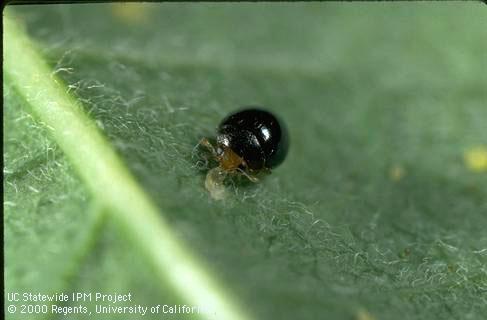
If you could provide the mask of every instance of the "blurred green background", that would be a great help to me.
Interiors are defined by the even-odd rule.
[[[57,76],[63,80],[67,91],[76,97],[171,224],[175,232],[256,319],[482,319],[487,313],[487,84],[487,12],[481,3],[417,3],[289,3],[221,4],[199,3],[49,5],[8,7],[5,11],[23,25]],[[104,214],[103,195],[90,195],[43,124],[30,114],[29,103],[20,98],[13,83],[4,82],[4,168],[5,292],[130,291],[140,304],[182,303],[166,284],[153,281],[154,268],[119,226]],[[213,135],[216,124],[229,112],[252,103],[265,106],[283,118],[290,130],[291,146],[287,161],[258,185],[229,184],[230,196],[222,202],[212,202],[203,186],[205,171],[199,168],[193,149],[201,137]],[[23,319],[20,314],[8,318]]]

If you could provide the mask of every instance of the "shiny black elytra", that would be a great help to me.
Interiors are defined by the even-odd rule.
[[[244,169],[249,169],[253,171],[264,169],[272,169],[282,163],[286,156],[289,146],[289,141],[287,131],[283,123],[270,112],[257,108],[250,108],[236,112],[224,118],[218,127],[217,136],[217,150],[221,153],[228,149],[232,151],[244,161],[238,165]],[[232,163],[220,163],[225,167],[232,168]],[[223,158],[221,160],[225,161],[227,159]]]
[[[269,171],[282,163],[287,154],[289,146],[289,140],[286,128],[282,122],[270,112],[255,107],[251,107],[231,114],[222,120],[217,129],[216,148],[211,144],[207,138],[203,138],[200,143],[208,148],[218,162],[218,166],[208,171],[205,182],[205,186],[215,200],[223,200],[225,192],[223,183],[227,174],[240,173],[253,182],[259,181],[254,175],[262,171]]]

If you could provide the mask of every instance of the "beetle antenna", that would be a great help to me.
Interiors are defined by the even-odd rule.
[[[215,158],[217,158],[217,154],[216,150],[209,140],[207,139],[209,138],[203,137],[198,143],[195,148],[196,148],[201,145],[208,149],[212,154]]]

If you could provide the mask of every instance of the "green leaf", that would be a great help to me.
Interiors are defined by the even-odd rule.
[[[335,318],[379,319],[456,318],[481,319],[487,311],[487,233],[487,181],[485,171],[471,169],[462,159],[470,150],[487,146],[486,72],[487,20],[478,3],[434,5],[430,4],[168,4],[31,5],[6,9],[4,20],[4,164],[5,282],[6,292],[77,292],[132,293],[134,301],[120,305],[194,304],[217,312],[216,318],[302,319]],[[193,149],[201,137],[213,135],[215,126],[228,112],[249,104],[261,104],[278,113],[290,129],[291,145],[289,156],[281,167],[256,185],[232,180],[225,200],[213,202],[204,188],[203,157]],[[102,318],[141,318],[136,315],[111,315]],[[17,313],[8,316],[13,319],[26,318]],[[38,318],[64,318],[47,314]],[[83,313],[72,318],[87,319]]]

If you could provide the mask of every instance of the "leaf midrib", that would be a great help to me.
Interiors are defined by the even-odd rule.
[[[203,305],[209,312],[201,315],[209,318],[214,314],[223,319],[245,319],[249,318],[209,272],[201,261],[196,260],[184,244],[177,240],[171,229],[149,197],[136,182],[134,178],[113,149],[72,97],[67,94],[67,88],[53,74],[51,70],[22,29],[14,22],[14,18],[7,11],[4,17],[4,72],[23,99],[28,102],[31,109],[51,130],[54,138],[92,194],[103,202],[112,218],[116,219],[124,225],[132,240],[138,243],[156,266],[161,280],[167,281],[184,300],[195,305]]]

